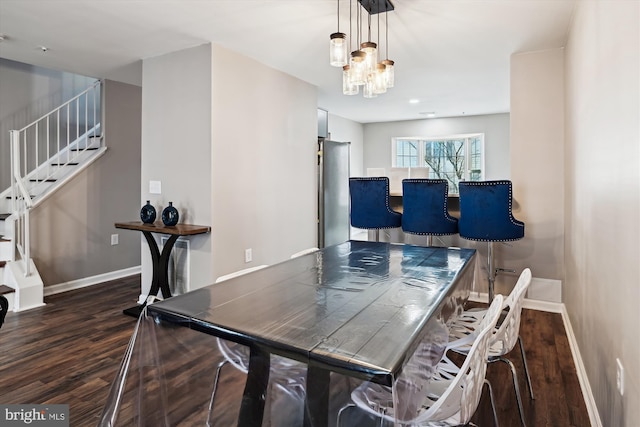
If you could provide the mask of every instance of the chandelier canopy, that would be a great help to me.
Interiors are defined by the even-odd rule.
[[[372,98],[387,91],[387,89],[394,86],[394,61],[388,58],[388,12],[394,10],[393,4],[388,0],[357,0],[354,11],[353,1],[349,0],[349,34],[340,31],[340,0],[337,0],[337,15],[338,27],[336,32],[330,35],[330,64],[343,69],[343,95],[357,95],[362,87],[363,97]],[[379,60],[380,30],[381,26],[380,17],[384,12],[385,46],[385,59]],[[371,31],[373,15],[377,15],[377,43],[372,40]],[[362,13],[366,13],[367,41],[362,41],[363,19]],[[355,35],[353,30],[355,19]]]

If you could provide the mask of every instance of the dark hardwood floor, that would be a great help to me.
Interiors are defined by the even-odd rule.
[[[20,313],[9,313],[0,332],[0,403],[70,404],[70,426],[95,426],[99,418],[135,325],[135,319],[122,314],[122,309],[134,304],[140,290],[140,276],[135,276],[48,297],[44,307]],[[586,427],[590,424],[562,320],[561,315],[529,310],[523,310],[521,334],[524,341],[536,399],[530,401],[523,374],[520,355],[516,350],[509,357],[515,364],[520,380],[528,426]],[[179,426],[204,425],[213,372],[202,373],[199,362],[167,369],[164,374],[180,377],[187,371],[203,380],[196,383],[180,383],[178,411],[171,416]],[[509,369],[504,363],[489,364],[487,376],[493,385],[499,417],[501,427],[516,427],[520,425]],[[214,426],[232,426],[237,415],[245,377],[233,368],[225,368],[214,410]],[[487,400],[484,396],[474,420],[478,426],[493,426]],[[206,342],[194,357],[204,360],[212,343]],[[346,417],[342,426],[361,426]],[[152,416],[139,425],[156,426]],[[132,417],[123,416],[124,422],[117,425],[132,425]],[[124,404],[123,413],[136,411]],[[343,397],[348,395],[347,390],[339,390]],[[339,387],[346,388],[346,383],[341,381]],[[181,334],[181,339],[189,339],[187,335]]]

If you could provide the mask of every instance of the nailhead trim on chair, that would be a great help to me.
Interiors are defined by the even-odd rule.
[[[386,190],[387,196],[389,196],[389,182],[388,178],[385,180],[385,177],[358,177],[357,180],[377,181],[386,181]],[[368,228],[354,227],[354,228],[370,230],[389,229],[400,228],[398,227],[380,227]],[[389,198],[390,197],[386,197],[385,203],[387,208],[390,213],[399,213],[392,210],[389,204]]]
[[[418,183],[427,181],[435,183],[443,183],[447,184],[445,188],[444,203],[444,211],[443,213],[446,219],[452,222],[454,218],[448,213],[448,186],[447,180],[441,179],[413,178],[415,179],[405,179],[402,181],[410,182],[414,182]],[[404,231],[407,233],[417,235],[428,235],[435,236],[454,235],[459,233],[436,233],[416,232]]]
[[[493,186],[497,184],[508,184],[509,194],[509,208],[510,218],[511,223],[519,227],[524,227],[524,223],[515,219],[512,214],[512,182],[508,180],[495,180],[493,181],[483,181],[479,182],[469,181],[465,181],[465,185],[474,186]],[[520,240],[521,238],[504,239],[496,240],[491,240],[472,238],[460,236],[467,240],[478,241],[493,241],[497,242],[514,241]]]

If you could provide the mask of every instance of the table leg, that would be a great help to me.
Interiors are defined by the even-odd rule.
[[[306,385],[306,401],[304,417],[304,426],[309,427],[328,426],[329,391],[330,381],[330,371],[313,366],[308,366]]]
[[[179,235],[171,235],[164,246],[161,253],[151,232],[143,231],[143,233],[149,245],[152,259],[153,272],[151,286],[148,296],[157,295],[161,289],[164,298],[170,298],[171,294],[168,282],[168,265],[171,251]]]
[[[270,353],[264,351],[256,347],[251,347],[250,354],[249,366],[238,422],[238,427],[261,427],[263,418],[270,370]]]
[[[152,275],[151,286],[147,297],[157,295],[159,291],[162,291],[162,295],[165,299],[172,296],[169,285],[168,276],[168,268],[171,251],[179,236],[177,235],[171,235],[163,247],[161,254],[152,233],[148,231],[142,231],[142,232],[148,243],[151,255],[153,272]],[[146,304],[146,298],[144,303],[135,307],[123,310],[124,313],[135,317],[139,317],[140,313]]]

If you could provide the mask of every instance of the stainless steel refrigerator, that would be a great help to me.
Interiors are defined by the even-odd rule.
[[[318,186],[319,190],[318,199],[318,247],[322,248],[344,242],[350,238],[350,228],[349,209],[350,199],[349,195],[350,153],[350,142],[340,142],[328,140],[324,138],[318,138]]]

